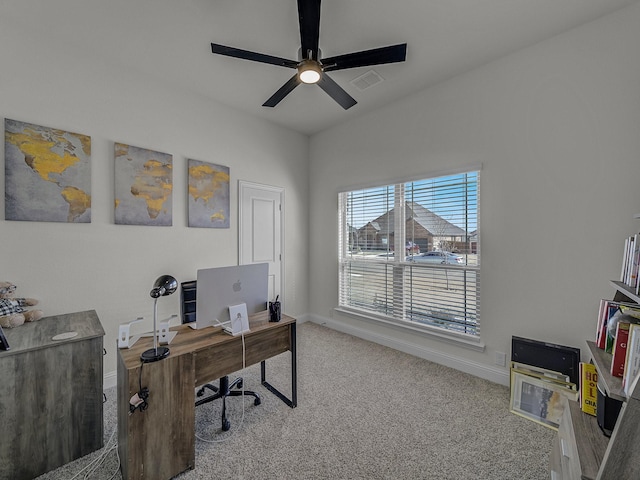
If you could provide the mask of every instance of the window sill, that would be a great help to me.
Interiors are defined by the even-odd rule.
[[[412,323],[397,320],[346,307],[335,307],[334,310],[342,314],[377,324],[381,324],[404,331],[409,331],[413,333],[417,333],[427,338],[443,341],[468,349],[481,352],[485,350],[485,345],[479,337],[474,337],[426,325],[417,325]]]

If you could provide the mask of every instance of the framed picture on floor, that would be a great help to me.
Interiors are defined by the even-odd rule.
[[[549,379],[561,383],[565,383],[574,389],[577,388],[575,384],[570,382],[569,376],[559,372],[518,362],[512,361],[511,364],[511,369],[523,374],[544,379],[544,380]]]
[[[559,382],[549,379],[544,379],[524,374],[511,368],[511,389],[510,408],[511,412],[537,422],[555,430],[558,429],[562,415],[568,399],[576,401],[578,392],[570,388],[566,382]]]

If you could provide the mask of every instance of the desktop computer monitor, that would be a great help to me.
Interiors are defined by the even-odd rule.
[[[268,295],[268,263],[253,264],[203,269],[197,271],[196,304],[196,315],[195,328],[199,329],[220,324],[227,324],[230,320],[228,307],[242,303],[246,304],[248,316],[267,309]]]

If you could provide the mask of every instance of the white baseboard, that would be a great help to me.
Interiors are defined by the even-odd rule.
[[[487,380],[496,383],[508,386],[510,380],[508,370],[496,368],[451,355],[416,344],[407,342],[399,339],[353,326],[333,319],[310,314],[306,314],[303,321],[310,321],[317,324],[370,341],[440,364],[456,369]]]
[[[105,390],[109,388],[117,386],[117,374],[116,370],[111,372],[107,372],[103,377],[103,390]]]

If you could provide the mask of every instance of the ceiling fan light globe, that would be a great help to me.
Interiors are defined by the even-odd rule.
[[[309,84],[313,84],[318,82],[320,78],[320,74],[318,72],[311,70],[307,70],[300,73],[300,80],[304,83]]]
[[[318,63],[308,60],[304,60],[298,67],[298,75],[301,82],[308,84],[312,84],[316,83],[320,80],[322,71]]]

